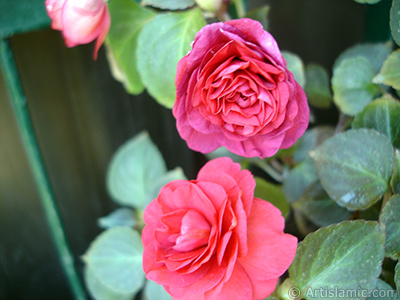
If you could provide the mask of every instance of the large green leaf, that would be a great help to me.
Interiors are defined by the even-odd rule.
[[[92,297],[96,300],[131,300],[135,297],[135,293],[122,293],[115,290],[107,286],[98,279],[93,271],[89,266],[85,266],[84,276],[86,285]]]
[[[380,279],[378,279],[376,287],[370,294],[368,298],[365,300],[397,300],[399,299],[396,294],[397,293],[389,284],[384,281]]]
[[[289,274],[294,286],[300,290],[304,298],[309,299],[326,299],[322,293],[317,293],[323,289],[327,291],[348,290],[365,290],[370,291],[375,287],[377,279],[381,271],[381,266],[384,256],[384,242],[385,238],[384,233],[380,225],[376,222],[367,222],[358,220],[356,221],[346,221],[342,223],[317,230],[315,233],[309,235],[299,244],[295,258],[289,269]],[[344,295],[339,299],[346,299],[353,300],[366,298],[361,295]]]
[[[150,280],[147,280],[146,283],[144,290],[144,300],[172,300],[172,298],[165,290],[162,286]]]
[[[363,57],[368,60],[371,64],[374,70],[375,74],[379,72],[385,60],[391,52],[392,47],[391,43],[378,43],[372,44],[368,43],[366,44],[359,44],[351,47],[347,49],[342,53],[340,55],[335,61],[333,69],[336,69],[343,60],[348,58]]]
[[[97,224],[98,222],[98,226],[104,229],[108,229],[110,228],[124,226],[133,228],[137,223],[135,213],[132,209],[126,208],[118,208],[107,216],[99,218]]]
[[[352,210],[366,209],[379,200],[383,194],[387,191],[389,182],[395,163],[394,150],[388,139],[383,135],[373,130],[361,129],[356,130],[351,130],[334,136],[310,153],[314,160],[316,165],[317,172],[323,186],[331,198],[340,205]]]
[[[319,126],[306,131],[304,135],[301,138],[294,152],[293,157],[293,162],[297,163],[309,157],[308,153],[316,147],[323,143],[327,139],[334,135],[334,128],[326,126]]]
[[[298,164],[292,169],[288,173],[283,183],[283,191],[286,197],[288,203],[293,203],[299,199],[307,187],[313,182],[317,179],[317,176],[314,163],[311,158],[308,158]]]
[[[142,133],[123,144],[114,155],[109,166],[107,174],[107,187],[111,196],[117,203],[137,208],[143,208],[146,202],[146,198],[148,194],[152,189],[156,181],[163,177],[167,170],[161,154],[157,148],[152,142],[147,133]]]
[[[306,66],[305,71],[305,84],[304,89],[307,95],[308,101],[310,104],[318,108],[326,108],[330,107],[332,100],[332,95],[330,89],[330,83],[327,71],[321,66],[316,64],[311,64]]]
[[[371,82],[375,74],[373,67],[369,61],[363,57],[344,58],[334,70],[332,80],[332,86],[334,97],[334,101],[345,114],[353,116],[360,112],[378,93],[378,89],[376,85]]]
[[[271,203],[278,208],[281,212],[284,218],[286,218],[289,212],[289,206],[287,203],[286,198],[282,191],[281,187],[268,182],[260,177],[255,177],[256,187],[254,192],[254,196],[267,201]]]
[[[398,49],[388,56],[388,57],[383,64],[382,68],[379,73],[379,74],[374,77],[373,80],[374,83],[381,83],[392,87],[395,89],[399,90],[400,88],[400,49]]]
[[[190,44],[194,39],[197,32],[206,24],[200,9],[196,8],[183,12],[176,12],[159,15],[145,25],[139,37],[139,44],[137,49],[138,63],[139,71],[142,77],[143,82],[151,96],[152,96],[161,104],[171,109],[175,101],[175,95],[176,91],[175,84],[175,80],[177,64],[180,59],[184,57],[190,49]]]
[[[332,224],[341,222],[345,220],[350,219],[351,213],[346,209],[340,206],[334,201],[329,197],[318,180],[312,184],[306,189],[301,197],[297,202],[293,203],[293,208],[297,209],[318,226],[327,226]]]
[[[395,154],[396,160],[396,165],[393,171],[393,173],[391,181],[391,186],[393,193],[395,193],[400,194],[400,150],[399,152],[396,148]]]
[[[303,87],[305,83],[304,65],[300,57],[297,55],[288,51],[282,51],[282,54],[287,63],[288,70],[293,74],[296,81]]]
[[[400,217],[399,219],[400,211],[400,195],[398,194],[390,198],[388,202],[384,207],[382,211],[380,216],[379,221],[385,225],[386,240],[385,243],[385,255],[392,258],[396,260],[399,259],[400,253]]]
[[[374,129],[382,133],[387,136],[394,146],[398,148],[400,147],[400,102],[396,100],[390,95],[386,95],[374,101],[366,106],[363,111],[358,114],[355,118],[352,124],[352,128],[367,128]]]
[[[400,0],[393,0],[391,9],[390,14],[390,25],[393,38],[397,45],[400,45]]]
[[[143,0],[141,1],[142,5],[147,5],[152,6],[163,9],[172,10],[184,9],[192,6],[195,5],[196,0]]]
[[[144,25],[157,15],[152,11],[141,6],[137,3],[131,0],[112,0],[109,4],[109,9],[112,21],[110,30],[107,37],[106,43],[110,52],[109,57],[110,64],[114,77],[123,83],[125,88],[129,93],[136,94],[140,93],[145,90],[138,71],[136,51],[138,44],[138,37]]]
[[[134,294],[140,290],[144,283],[144,273],[142,269],[142,253],[143,249],[141,239],[139,233],[127,227],[114,227],[100,234],[94,241],[83,258],[86,263],[88,268],[92,271],[94,276],[104,285],[109,289],[125,294],[130,293]]]

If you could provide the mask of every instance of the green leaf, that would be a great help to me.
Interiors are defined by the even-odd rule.
[[[5,38],[15,34],[35,30],[50,25],[51,21],[46,12],[45,3],[43,0],[20,0],[16,1],[0,1],[0,10],[1,14],[0,21],[0,38]]]
[[[255,177],[256,187],[254,192],[254,196],[267,201],[271,203],[281,211],[283,217],[286,218],[289,212],[289,206],[286,201],[286,198],[282,191],[281,187],[268,182],[260,177]]]
[[[83,258],[94,275],[100,282],[108,288],[124,294],[130,293],[135,294],[141,289],[144,283],[144,273],[142,269],[142,253],[143,249],[141,239],[139,233],[127,227],[114,227],[100,234],[94,241]]]
[[[395,153],[396,161],[396,165],[393,171],[391,182],[390,182],[393,193],[399,193],[400,195],[400,153],[396,148]]]
[[[390,12],[390,26],[393,38],[397,45],[400,45],[400,1],[398,0],[393,0],[392,5]]]
[[[307,130],[298,143],[297,147],[293,155],[293,161],[296,163],[300,162],[309,157],[308,153],[316,147],[323,143],[327,139],[334,135],[334,128],[326,126],[320,126],[309,130]]]
[[[270,6],[268,5],[264,5],[264,6],[254,9],[250,10],[246,13],[245,18],[249,18],[260,22],[263,26],[264,30],[268,30],[269,24],[268,19],[268,15],[270,10]]]
[[[126,90],[130,93],[136,95],[141,93],[145,90],[138,71],[136,49],[138,46],[138,41],[139,35],[144,25],[157,15],[152,11],[141,6],[137,3],[131,0],[113,0],[109,2],[109,9],[112,20],[110,30],[108,34],[106,42],[109,52],[108,56],[111,68],[114,78],[122,82]]]
[[[400,102],[396,100],[390,95],[386,95],[381,98],[375,100],[371,103],[366,106],[363,111],[356,116],[352,124],[352,128],[365,128],[374,129],[382,133],[387,136],[394,146],[398,148],[400,147]]]
[[[292,169],[288,173],[283,183],[283,192],[285,195],[288,203],[293,203],[297,201],[301,197],[303,193],[310,184],[316,180],[317,180],[317,176],[315,167],[314,163],[310,157],[298,164]]]
[[[141,133],[121,146],[114,155],[109,166],[107,174],[107,188],[112,198],[118,203],[136,208],[145,206],[147,195],[154,185],[154,183],[166,173],[166,166],[161,154],[157,148],[152,142],[147,133]]]
[[[86,285],[92,297],[96,300],[131,300],[135,297],[135,293],[122,293],[108,287],[99,280],[96,276],[92,269],[85,265],[84,276]]]
[[[133,228],[137,223],[137,222],[134,211],[132,209],[124,208],[119,208],[114,211],[108,215],[104,217],[98,219],[98,226],[104,229],[107,229],[120,226]]]
[[[399,217],[400,213],[400,195],[398,194],[390,198],[382,210],[379,221],[384,224],[386,228],[385,231],[386,235],[385,248],[385,255],[395,260],[399,259],[400,253],[400,221]]]
[[[317,181],[312,184],[306,189],[301,197],[297,202],[293,203],[293,208],[297,209],[318,226],[327,226],[332,224],[337,223],[350,219],[351,213],[346,209],[342,207],[338,206],[338,204],[330,198],[323,188],[319,181]]]
[[[150,280],[146,280],[146,284],[144,290],[144,292],[145,300],[172,300],[172,298],[165,290],[162,286]]]
[[[385,237],[382,229],[377,222],[368,222],[357,220],[355,221],[346,221],[342,223],[317,230],[315,233],[310,234],[299,244],[294,261],[289,269],[289,274],[294,286],[298,288],[306,299],[326,299],[322,293],[318,293],[321,289],[330,290],[371,290],[375,287],[377,279],[381,271],[381,266],[384,256],[384,243]],[[346,299],[353,300],[366,298],[361,295],[344,295],[339,299]]]
[[[190,49],[190,44],[194,39],[197,32],[206,25],[200,9],[196,8],[183,12],[176,12],[159,15],[145,25],[139,37],[139,44],[137,50],[138,66],[143,82],[151,96],[152,96],[161,104],[171,109],[175,101],[175,95],[176,91],[175,84],[176,69],[179,60],[184,57]]]
[[[368,60],[371,64],[376,75],[379,72],[385,60],[391,52],[392,48],[392,43],[387,43],[378,43],[370,44],[372,43],[360,44],[356,45],[349,48],[342,53],[335,61],[333,69],[336,69],[343,60],[348,58],[363,57]]]
[[[394,278],[396,286],[397,292],[400,293],[400,262],[397,262],[396,266],[395,267],[395,278]]]
[[[394,150],[388,139],[383,135],[373,130],[360,129],[358,130],[351,130],[334,136],[310,153],[315,162],[318,175],[324,188],[332,199],[336,201],[339,205],[343,206],[350,210],[366,209],[379,200],[388,189],[388,183],[391,177],[393,169],[395,165]]]
[[[331,106],[332,99],[332,95],[330,89],[330,83],[328,74],[326,70],[321,66],[317,64],[311,64],[306,66],[305,71],[305,83],[304,90],[306,93],[309,103],[314,106],[318,108],[327,108]]]
[[[397,90],[399,90],[400,88],[400,49],[397,50],[390,54],[383,64],[382,68],[379,73],[379,74],[374,77],[373,80],[374,83],[379,83],[387,85],[392,87]]]
[[[183,170],[179,167],[178,167],[171,171],[170,171],[163,176],[161,177],[153,183],[153,185],[147,194],[145,203],[142,208],[144,209],[152,200],[158,197],[159,192],[162,187],[171,181],[176,180],[183,180],[187,179],[183,172]]]
[[[375,4],[381,1],[382,0],[354,0],[355,2],[363,4]]]
[[[195,5],[195,0],[143,0],[141,1],[142,5],[146,5],[155,7],[168,10],[178,10],[185,9],[194,5]]]
[[[384,281],[380,279],[378,279],[376,287],[372,292],[371,290],[370,296],[365,300],[397,300],[399,299],[396,294],[397,293],[389,284]]]
[[[332,86],[334,97],[334,102],[339,106],[343,113],[353,116],[360,112],[369,102],[371,102],[378,92],[377,86],[371,83],[372,79],[375,74],[373,67],[368,60],[362,57],[356,57],[352,58],[347,58],[343,60],[333,72],[332,82]]]
[[[287,63],[288,70],[293,74],[296,81],[303,87],[305,83],[304,65],[300,57],[297,55],[288,51],[282,51],[282,54]]]

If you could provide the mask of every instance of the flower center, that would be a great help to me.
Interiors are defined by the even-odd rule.
[[[186,252],[194,250],[208,244],[211,227],[207,220],[199,213],[193,210],[189,210],[183,217],[181,223],[180,234],[177,238],[174,246],[173,247],[174,250],[182,252]]]

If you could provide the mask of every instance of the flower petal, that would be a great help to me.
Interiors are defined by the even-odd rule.
[[[230,182],[226,176],[221,180],[218,179],[218,176],[213,177],[213,180],[210,180],[210,175],[218,173],[224,173],[234,179],[240,191],[244,209],[246,212],[247,216],[250,214],[253,198],[255,186],[255,181],[251,173],[247,170],[241,170],[240,164],[236,163],[233,163],[231,159],[226,157],[222,157],[213,160],[205,164],[199,172],[196,180],[203,181],[213,181],[221,185],[227,191],[234,189],[233,182]]]
[[[66,0],[46,0],[45,4],[47,12],[52,21],[51,27],[56,30],[62,30],[63,28],[61,19],[62,9]]]
[[[248,252],[246,256],[238,258],[238,262],[241,264],[253,283],[254,293],[260,296],[259,298],[266,297],[266,290],[270,290],[270,286],[264,286],[264,283],[277,278],[285,272],[293,261],[296,252],[297,244],[297,238],[291,235],[283,233],[284,221],[280,211],[270,203],[261,199],[255,198],[250,216],[248,220]]]
[[[210,291],[205,294],[205,298],[210,300],[214,299],[223,300],[255,299],[253,296],[253,289],[251,281],[245,270],[244,270],[240,264],[236,264],[234,268],[231,276],[227,282],[221,284],[217,288]]]

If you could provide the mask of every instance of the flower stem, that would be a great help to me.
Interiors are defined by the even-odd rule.
[[[255,163],[256,165],[264,171],[275,180],[280,183],[283,182],[283,178],[282,174],[271,165],[267,162],[263,160],[257,160]]]
[[[347,124],[347,123],[350,119],[351,118],[347,116],[342,112],[340,111],[338,123],[335,129],[335,134],[337,134],[341,132],[346,128]]]
[[[22,141],[32,170],[32,174],[36,183],[44,211],[59,257],[62,266],[73,294],[76,300],[83,300],[87,299],[86,294],[82,285],[74,264],[74,259],[67,242],[65,234],[48,177],[43,160],[41,156],[38,143],[33,129],[33,125],[30,116],[26,98],[21,83],[11,47],[7,39],[0,39],[0,60],[7,85],[9,89],[12,104],[20,132]]]
[[[245,16],[246,12],[245,5],[243,0],[233,0],[233,2],[235,6],[238,17],[239,18],[243,18]]]
[[[217,15],[218,19],[224,22],[226,22],[232,20],[232,19],[227,10],[228,10],[228,3],[224,3],[226,2],[222,3],[221,7],[217,13]]]
[[[301,213],[296,210],[293,210],[294,214],[294,220],[298,230],[303,237],[308,236],[306,235],[310,232],[309,231],[306,224],[304,217]]]
[[[381,213],[382,211],[391,197],[392,195],[390,188],[390,187],[389,185],[387,192],[384,194],[381,207]]]

